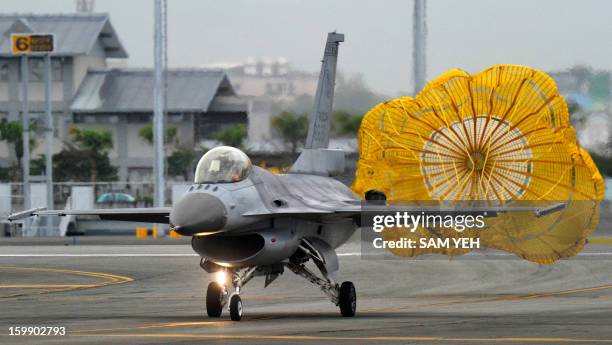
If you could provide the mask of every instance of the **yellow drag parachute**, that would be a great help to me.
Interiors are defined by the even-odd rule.
[[[600,202],[603,198],[604,188],[603,179],[588,153],[578,146],[565,100],[559,95],[554,81],[545,73],[525,66],[509,65],[495,65],[473,76],[455,68],[432,81],[414,98],[402,97],[377,105],[365,115],[358,133],[360,157],[353,189],[362,196],[369,190],[383,191],[389,201],[481,201],[502,206],[533,201],[564,201],[569,203],[567,209],[539,218],[530,213],[507,213],[487,220],[487,228],[483,230],[467,230],[461,233],[446,229],[419,228],[414,234],[399,228],[383,230],[384,239],[432,237],[479,237],[482,246],[508,251],[534,262],[551,263],[560,258],[577,255],[598,223]],[[451,249],[393,249],[395,255],[412,256],[426,253],[463,254],[469,250]]]

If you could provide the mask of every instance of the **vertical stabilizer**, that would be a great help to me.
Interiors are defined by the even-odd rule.
[[[309,129],[304,149],[290,170],[293,173],[299,173],[323,175],[329,176],[343,173],[345,164],[344,158],[344,152],[336,150],[328,150],[329,140],[330,125],[335,83],[336,69],[339,43],[344,41],[344,34],[333,32],[328,34],[326,43],[312,112],[309,119]]]
[[[310,118],[309,130],[305,144],[305,149],[310,149],[327,148],[329,144],[330,118],[332,109],[335,81],[339,42],[344,42],[344,34],[333,32],[328,34],[323,58],[313,108]]]

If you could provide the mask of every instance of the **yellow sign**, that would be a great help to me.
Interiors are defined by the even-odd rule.
[[[22,54],[26,54],[48,52],[52,52],[54,49],[54,39],[53,35],[49,34],[11,34],[11,49],[13,54],[17,55]]]

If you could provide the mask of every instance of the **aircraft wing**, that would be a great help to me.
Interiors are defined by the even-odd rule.
[[[68,215],[83,216],[97,216],[102,220],[113,220],[168,224],[171,207],[163,207],[161,208],[126,208],[104,209],[96,209],[80,210],[76,209],[58,210],[47,210],[44,208],[36,208],[12,214],[7,217],[9,221],[19,220],[33,216],[64,216]]]
[[[544,206],[477,206],[473,207],[465,206],[446,207],[438,206],[423,206],[383,205],[369,205],[365,206],[357,205],[349,205],[338,209],[334,212],[340,214],[352,215],[364,212],[370,213],[393,214],[397,212],[420,213],[419,212],[441,214],[481,214],[487,217],[496,217],[499,213],[522,212],[533,212],[535,216],[540,217],[563,210],[567,207],[566,203],[561,202]]]
[[[473,207],[465,206],[445,207],[437,206],[397,205],[374,205],[370,204],[365,206],[360,204],[352,203],[325,208],[291,208],[262,212],[251,212],[243,214],[245,216],[269,216],[282,215],[300,217],[310,217],[335,215],[341,217],[356,217],[364,213],[394,214],[398,212],[418,213],[422,212],[432,214],[478,215],[482,214],[486,217],[496,217],[499,213],[520,212],[533,212],[535,216],[540,217],[563,210],[567,207],[566,203],[560,202],[543,206],[479,206]]]

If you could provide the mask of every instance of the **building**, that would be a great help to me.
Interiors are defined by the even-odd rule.
[[[71,121],[70,105],[78,87],[86,75],[89,68],[106,68],[108,59],[124,59],[128,56],[115,31],[107,15],[78,15],[0,15],[0,117],[13,121],[20,119],[21,102],[20,87],[21,78],[20,67],[20,58],[11,54],[10,37],[12,33],[26,33],[30,32],[51,33],[55,35],[55,51],[52,56],[52,105],[56,131],[54,136],[58,139],[66,138],[68,125]],[[43,57],[29,57],[29,75],[28,92],[30,116],[34,120],[44,120],[44,98]],[[4,142],[0,146],[0,164],[7,166],[13,153]],[[61,149],[61,140],[55,140],[55,151]],[[32,154],[42,153],[42,148]]]
[[[154,78],[152,71],[147,69],[90,69],[75,96],[70,108],[73,118],[74,124],[80,127],[103,127],[111,130],[116,141],[110,157],[118,163],[120,180],[140,180],[150,173],[154,156],[151,144],[139,136],[140,129],[152,122]],[[167,86],[166,125],[177,129],[177,146],[185,148],[193,148],[203,143],[215,132],[224,126],[239,123],[247,123],[247,102],[236,95],[225,73],[218,70],[194,69],[172,69],[167,72]]]
[[[68,130],[70,126],[110,128],[114,134],[114,147],[111,157],[113,164],[120,167],[120,180],[145,178],[152,170],[153,147],[136,135],[140,128],[151,121],[153,110],[153,71],[149,69],[115,69],[110,67],[129,57],[107,15],[84,13],[60,15],[0,15],[0,118],[13,121],[21,119],[20,70],[20,58],[11,54],[10,37],[12,33],[50,33],[54,35],[55,49],[52,55],[52,102],[55,132],[54,149],[58,153],[62,148],[62,142],[69,139]],[[182,146],[193,147],[222,126],[237,123],[247,123],[247,101],[237,96],[225,73],[219,70],[214,71],[202,69],[182,69],[167,71],[167,103],[168,123],[177,127]],[[30,57],[28,91],[30,115],[32,119],[42,121],[40,127],[44,127],[44,90],[42,57]],[[0,166],[8,166],[14,159],[13,150],[4,142],[0,142]],[[32,152],[32,158],[44,152],[43,144]]]

